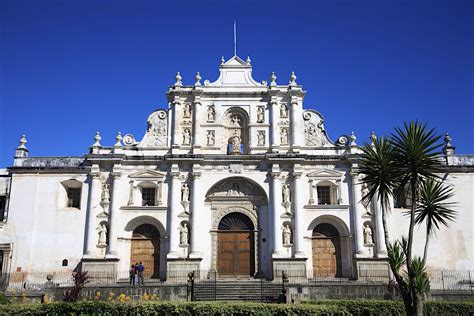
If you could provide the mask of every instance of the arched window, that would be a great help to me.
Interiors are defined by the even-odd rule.
[[[317,199],[318,205],[326,205],[337,204],[337,186],[331,182],[329,181],[318,182],[316,189],[317,193]]]
[[[80,209],[81,207],[82,184],[79,180],[72,179],[61,182],[62,186],[62,191],[60,195],[60,199],[59,203],[60,208],[73,208]]]

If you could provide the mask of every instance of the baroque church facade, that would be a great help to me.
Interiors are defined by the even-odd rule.
[[[69,271],[80,265],[91,273],[112,272],[119,277],[135,262],[144,262],[146,278],[172,280],[190,271],[215,271],[219,277],[262,277],[271,279],[283,270],[300,279],[319,277],[340,277],[357,279],[362,271],[387,271],[385,260],[387,253],[383,239],[381,208],[377,203],[362,203],[361,198],[367,190],[360,182],[357,159],[360,151],[354,134],[340,136],[335,142],[328,137],[322,115],[318,111],[302,107],[305,93],[293,72],[287,84],[279,84],[273,72],[269,82],[253,80],[251,61],[235,56],[220,63],[220,77],[215,81],[203,80],[197,72],[194,85],[184,85],[180,73],[167,92],[168,109],[157,109],[149,115],[145,133],[141,140],[130,134],[118,134],[114,146],[103,146],[98,132],[89,153],[79,157],[30,157],[24,136],[16,150],[14,165],[0,174],[0,185],[4,196],[2,225],[0,229],[2,272],[44,272]],[[472,156],[455,155],[448,135],[442,162],[447,181],[455,187],[458,217],[448,230],[441,230],[431,243],[433,250],[428,261],[432,269],[474,269],[473,232],[474,160]],[[398,209],[404,206],[400,201],[394,201],[394,209],[387,219],[392,239],[406,234],[407,220]],[[423,226],[416,230],[415,250],[420,254],[424,243]],[[368,142],[376,137],[373,132]]]

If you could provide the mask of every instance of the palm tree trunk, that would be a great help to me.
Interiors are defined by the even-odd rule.
[[[417,195],[418,191],[417,189],[418,181],[419,180],[415,179],[410,183],[411,187],[410,188],[412,193],[410,219],[408,237],[407,251],[406,258],[406,263],[408,275],[411,291],[411,297],[413,310],[415,313],[418,309],[419,304],[416,287],[414,286],[415,282],[415,276],[412,269],[412,250],[414,229],[415,223],[414,218],[415,220],[415,211],[417,207],[417,199],[418,201]]]
[[[425,242],[423,258],[422,261],[424,266],[426,266],[427,255],[428,253],[428,249],[430,238],[430,230],[428,222],[427,221],[426,234],[426,238]]]

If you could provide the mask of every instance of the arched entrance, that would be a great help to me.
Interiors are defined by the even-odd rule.
[[[312,235],[312,248],[313,270],[313,277],[342,277],[341,247],[341,239],[338,230],[333,225],[326,223],[320,223],[314,229]]]
[[[230,213],[223,217],[218,226],[218,247],[217,270],[220,276],[253,276],[255,272],[255,264],[254,257],[255,249],[254,226],[249,217],[241,213]]]
[[[144,278],[159,278],[160,254],[160,234],[157,228],[150,224],[142,224],[133,230],[131,242],[131,247],[130,260],[131,264],[142,262],[145,268],[144,273]]]

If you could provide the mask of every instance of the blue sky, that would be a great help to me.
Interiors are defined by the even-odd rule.
[[[271,71],[276,71],[278,83],[286,84],[293,69],[306,92],[305,107],[317,109],[325,118],[325,126],[331,138],[354,131],[360,144],[367,140],[372,129],[378,134],[388,133],[405,121],[417,119],[427,122],[441,133],[450,132],[458,153],[474,153],[474,1],[337,1],[148,1],[0,0],[0,167],[12,166],[14,151],[21,133],[27,134],[30,156],[72,156],[86,154],[96,131],[101,131],[103,145],[112,145],[117,131],[134,134],[140,140],[145,130],[147,117],[154,109],[168,107],[164,93],[173,82],[176,72],[180,70],[185,84],[192,84],[196,71],[200,71],[203,79],[215,80],[218,76],[218,66],[222,54],[228,59],[233,55],[233,19],[238,22],[238,56],[252,58],[254,79],[267,81]]]

